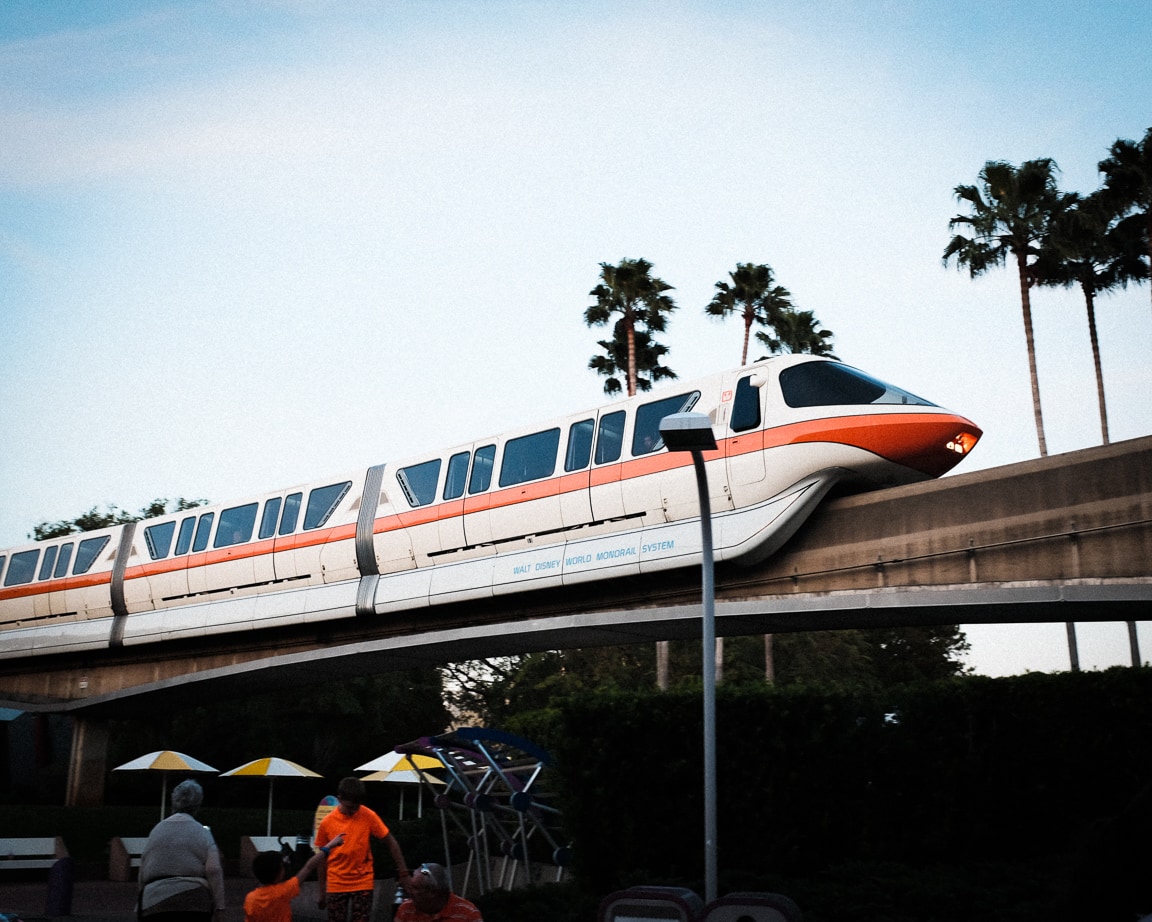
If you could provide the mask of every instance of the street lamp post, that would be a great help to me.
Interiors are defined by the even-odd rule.
[[[669,451],[687,451],[692,455],[699,498],[702,546],[703,701],[704,795],[705,854],[705,901],[710,905],[717,897],[717,801],[716,768],[715,661],[716,646],[715,615],[714,559],[710,503],[703,451],[715,451],[717,447],[709,416],[701,413],[677,413],[665,417],[660,424],[660,432]]]

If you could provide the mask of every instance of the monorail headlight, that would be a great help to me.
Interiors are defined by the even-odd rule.
[[[968,432],[961,432],[946,443],[946,448],[960,455],[965,455],[974,447],[977,441],[977,437]]]

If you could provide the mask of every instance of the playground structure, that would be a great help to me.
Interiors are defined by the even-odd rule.
[[[467,839],[468,849],[464,878],[456,891],[465,894],[473,884],[479,895],[494,889],[512,889],[519,883],[532,882],[532,863],[554,865],[556,882],[561,881],[572,850],[560,841],[560,810],[547,802],[553,795],[540,784],[543,771],[552,761],[548,753],[536,744],[503,731],[486,728],[461,728],[454,731],[396,746],[396,753],[430,756],[438,760],[442,769],[415,769],[422,785],[427,786],[440,813],[447,869],[454,867],[447,833],[450,820]],[[439,779],[432,772],[442,773]]]

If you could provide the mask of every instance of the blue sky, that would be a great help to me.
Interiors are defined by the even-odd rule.
[[[0,547],[22,542],[34,524],[109,503],[135,510],[156,496],[234,499],[598,404],[602,384],[585,366],[603,332],[581,322],[601,262],[644,256],[673,287],[679,309],[665,337],[671,366],[686,379],[738,363],[740,328],[703,317],[714,284],[739,262],[763,262],[830,331],[842,359],[973,418],[987,434],[961,472],[1037,456],[1016,280],[1005,270],[975,281],[941,263],[958,183],[972,183],[985,160],[1054,157],[1065,189],[1088,192],[1098,184],[1096,165],[1117,137],[1140,138],[1152,122],[1152,6],[1139,2],[560,3],[556,2],[201,2],[89,4],[6,1],[0,11]],[[1034,299],[1040,383],[1050,452],[1084,448],[1100,441],[1085,312],[1077,294],[1042,291]],[[1113,441],[1151,433],[1152,302],[1146,285],[1102,299],[1097,309]],[[974,666],[992,674],[1067,666],[1063,626],[971,628]],[[1127,662],[1123,625],[1081,627],[1081,661],[1099,666]],[[1152,650],[1152,631],[1142,626],[1142,651]]]

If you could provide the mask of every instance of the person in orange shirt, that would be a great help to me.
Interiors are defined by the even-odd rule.
[[[337,789],[338,808],[327,815],[320,823],[315,836],[315,846],[323,847],[342,833],[344,844],[322,865],[318,875],[321,891],[318,908],[327,908],[329,922],[370,922],[375,874],[371,846],[372,838],[381,839],[389,849],[396,866],[400,883],[406,883],[410,875],[399,844],[388,828],[376,813],[363,805],[365,786],[359,778],[348,777],[341,780]]]
[[[311,856],[296,875],[285,879],[286,865],[280,851],[265,851],[257,855],[253,861],[253,872],[260,884],[246,896],[244,903],[244,922],[292,922],[291,902],[300,892],[300,885],[327,856],[331,851],[342,843],[343,835],[337,835]]]
[[[481,912],[474,904],[452,892],[446,867],[436,863],[424,863],[412,874],[407,888],[409,896],[396,910],[393,922],[483,922]]]

